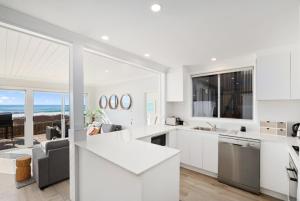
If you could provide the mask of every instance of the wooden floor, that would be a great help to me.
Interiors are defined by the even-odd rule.
[[[180,197],[181,201],[279,201],[275,199],[268,196],[262,195],[258,196],[254,194],[220,183],[216,179],[185,169],[181,169]]]
[[[12,175],[0,174],[0,201],[69,201],[69,181],[64,181],[62,182],[45,189],[42,191],[39,189],[36,183],[33,184],[17,190],[15,186],[14,175]]]
[[[181,169],[181,184],[180,197],[181,201],[274,201],[277,200],[267,196],[259,196],[219,183],[216,179],[200,174],[194,172],[186,169]],[[18,190],[15,188],[14,177],[11,175],[0,174],[0,201],[69,201],[69,181],[65,181],[47,188],[42,191],[38,187],[36,183]]]

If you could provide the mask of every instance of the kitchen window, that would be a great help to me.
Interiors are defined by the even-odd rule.
[[[253,69],[248,69],[231,72],[221,73],[216,74],[212,75],[192,77],[193,94],[193,109],[192,113],[193,117],[211,117],[222,118],[245,119],[249,120],[253,119]]]
[[[193,116],[200,117],[218,117],[218,75],[208,75],[210,76],[205,76],[192,78],[193,86]]]

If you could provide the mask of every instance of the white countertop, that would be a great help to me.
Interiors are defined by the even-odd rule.
[[[132,135],[133,138],[138,139],[144,138],[146,137],[150,137],[152,136],[161,134],[169,132],[177,129],[179,127],[175,126],[159,125],[154,125],[156,126],[151,126],[137,127],[129,128],[128,130]]]
[[[138,140],[137,141],[135,136],[143,135],[143,131],[150,135],[151,133],[151,129],[147,132],[147,128],[145,131],[138,129],[133,131],[125,130],[116,132],[97,135],[88,137],[87,141],[77,142],[76,145],[89,151],[133,173],[139,175],[155,166],[176,155],[181,151],[172,148],[156,145]],[[153,131],[161,131],[160,129]]]
[[[137,175],[142,173],[172,157],[178,154],[180,150],[160,146],[138,140],[144,138],[158,135],[179,129],[187,130],[195,132],[203,132],[215,135],[220,135],[220,134],[247,138],[258,139],[264,141],[270,141],[283,143],[287,143],[287,145],[299,145],[300,141],[298,138],[288,137],[266,134],[261,134],[258,132],[248,132],[244,133],[240,132],[224,131],[215,131],[217,132],[195,130],[190,126],[178,126],[157,125],[153,126],[136,127],[117,132],[102,134],[94,136],[88,136],[87,141],[77,142],[76,145],[96,154],[101,157]],[[293,153],[293,158],[298,160],[300,166],[299,155],[296,159]]]
[[[287,143],[289,145],[300,145],[300,139],[296,137],[290,137],[277,135],[267,134],[263,134],[258,131],[244,132],[242,132],[238,131],[238,132],[231,130],[225,130],[221,129],[216,131],[208,131],[196,130],[192,128],[195,126],[175,126],[176,129],[180,129],[187,130],[195,132],[202,132],[214,135],[226,135],[235,137],[239,137],[246,138],[255,139],[263,141],[283,142]]]

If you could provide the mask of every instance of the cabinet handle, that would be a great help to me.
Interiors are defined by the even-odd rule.
[[[297,175],[295,178],[293,175],[294,174],[296,174],[296,170],[292,168],[286,168],[287,172],[287,173],[289,180],[296,182],[298,181]]]
[[[243,146],[241,144],[237,144],[233,143],[232,145],[237,146],[241,146],[239,147]]]

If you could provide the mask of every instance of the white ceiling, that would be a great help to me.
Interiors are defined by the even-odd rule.
[[[5,28],[0,27],[0,79],[2,78],[19,81],[22,80],[29,81],[33,81],[62,84],[68,84],[69,76],[69,48],[63,45],[41,38]],[[154,73],[109,59],[88,52],[84,52],[84,76],[85,84],[91,86],[104,86],[141,78],[155,75]]]
[[[141,79],[147,77],[158,75],[156,73],[129,65],[121,62],[110,59],[88,52],[84,52],[84,77],[85,85],[95,87],[111,85],[128,81],[133,80]]]
[[[171,0],[128,0],[124,1],[116,0],[26,0],[26,4],[23,0],[0,0],[0,4],[4,5],[84,35],[100,40],[102,35],[108,35],[110,39],[109,44],[137,54],[143,56],[145,52],[151,54],[151,59],[171,67],[196,64],[208,64],[211,57],[216,57],[220,60],[251,53],[257,50],[277,46],[293,43],[296,41],[298,32],[298,16],[299,4],[298,0]],[[162,6],[162,13],[153,13],[148,9],[153,2],[159,2]]]
[[[65,46],[43,39],[19,32],[0,27],[0,79],[3,78],[19,80],[25,80],[47,82],[64,83],[68,83],[69,73],[69,48]]]

